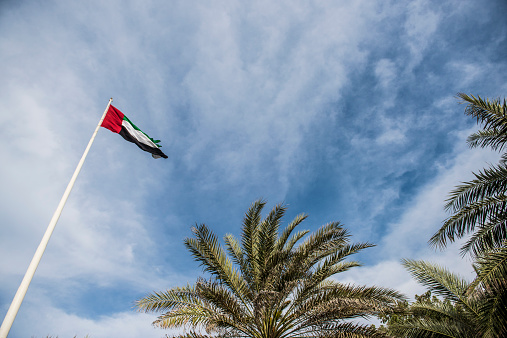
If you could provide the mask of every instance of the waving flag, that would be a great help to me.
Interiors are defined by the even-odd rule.
[[[101,125],[101,126],[121,135],[126,140],[136,144],[139,148],[152,154],[152,158],[168,158],[159,148],[158,144],[161,140],[155,140],[151,138],[145,133],[143,132],[135,125],[119,110],[113,106],[110,105],[107,113]]]

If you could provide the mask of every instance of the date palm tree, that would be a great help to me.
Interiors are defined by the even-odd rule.
[[[474,266],[478,276],[471,283],[441,267],[427,263],[423,261],[404,260],[403,264],[417,281],[427,287],[433,293],[442,297],[444,301],[422,302],[416,302],[411,305],[412,317],[405,322],[397,323],[389,327],[390,331],[395,337],[418,338],[432,338],[447,337],[466,338],[471,337],[480,338],[507,337],[507,300],[506,296],[507,282],[505,278],[505,262],[507,258],[507,249],[504,247],[491,250],[484,256],[478,258]]]
[[[434,246],[444,248],[448,242],[452,242],[468,234],[472,235],[461,249],[462,254],[480,255],[490,249],[501,247],[507,238],[507,153],[504,152],[507,140],[507,104],[505,100],[501,104],[500,99],[491,101],[461,93],[457,95],[467,104],[465,114],[472,116],[485,128],[469,136],[467,142],[472,147],[489,147],[494,150],[502,152],[500,163],[489,167],[478,173],[474,173],[475,179],[458,186],[452,191],[445,207],[452,214],[429,241]]]
[[[501,103],[499,99],[491,101],[461,93],[457,95],[467,104],[465,113],[474,117],[484,128],[468,137],[467,143],[472,147],[488,147],[502,153],[500,162],[474,174],[475,178],[458,186],[452,191],[445,208],[453,213],[429,241],[432,245],[443,248],[449,243],[470,234],[469,238],[461,248],[461,254],[472,254],[477,275],[473,281],[469,282],[443,268],[420,261],[404,260],[404,265],[416,279],[444,300],[427,303],[414,303],[411,307],[414,311],[410,320],[393,325],[390,332],[401,337],[507,337],[507,154],[504,150],[507,142],[507,104],[505,100]]]
[[[277,204],[263,220],[261,215],[265,202],[255,201],[244,217],[240,241],[230,234],[224,236],[225,250],[219,243],[218,239],[206,225],[198,225],[192,229],[194,237],[185,239],[184,243],[193,256],[203,267],[209,278],[199,278],[195,284],[153,293],[135,302],[138,310],[148,312],[163,312],[154,322],[154,326],[164,328],[183,328],[189,331],[176,337],[244,337],[267,338],[312,337],[374,337],[383,335],[367,325],[353,323],[350,319],[370,317],[389,309],[404,296],[393,290],[374,286],[359,286],[341,283],[330,277],[360,265],[357,261],[344,261],[347,257],[373,245],[368,243],[350,244],[349,233],[337,222],[328,223],[307,237],[309,230],[295,231],[307,216],[299,214],[282,232],[278,232],[286,207]]]

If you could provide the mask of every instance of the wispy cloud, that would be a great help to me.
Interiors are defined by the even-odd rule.
[[[14,327],[12,337],[53,335],[155,337],[164,334],[149,327],[150,316],[130,312],[133,300],[150,291],[192,282],[201,272],[181,244],[193,223],[207,222],[219,235],[237,231],[242,215],[253,200],[264,196],[271,203],[286,201],[293,213],[309,212],[311,229],[337,218],[350,227],[355,239],[374,241],[379,245],[363,254],[368,265],[345,277],[360,282],[385,284],[409,293],[419,289],[398,264],[400,257],[431,258],[466,272],[469,264],[457,258],[451,249],[442,254],[431,251],[425,242],[445,217],[441,205],[449,189],[487,161],[496,162],[495,154],[468,151],[463,142],[474,122],[465,118],[453,95],[460,90],[495,97],[507,90],[503,76],[507,63],[497,56],[504,50],[506,25],[496,17],[501,1],[486,5],[472,0],[447,3],[432,1],[400,2],[262,2],[243,4],[227,1],[208,3],[189,1],[165,3],[159,1],[25,2],[0,4],[0,78],[0,121],[5,130],[0,134],[0,185],[0,211],[5,225],[0,228],[0,309],[5,312],[56,205],[109,98],[141,128],[160,140],[170,160],[156,162],[117,136],[101,129],[47,250]]]

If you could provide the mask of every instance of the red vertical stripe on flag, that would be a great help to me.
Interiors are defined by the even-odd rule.
[[[106,115],[101,125],[102,127],[106,128],[115,133],[119,133],[121,131],[124,114],[116,108],[113,106],[111,104]]]

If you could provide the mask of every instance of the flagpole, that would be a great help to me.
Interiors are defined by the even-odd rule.
[[[21,283],[16,293],[0,328],[0,338],[6,338],[9,332],[23,300],[36,270],[59,218],[68,198],[87,155],[110,106],[113,99],[111,98],[88,144],[63,195],[57,208],[37,249]]]

